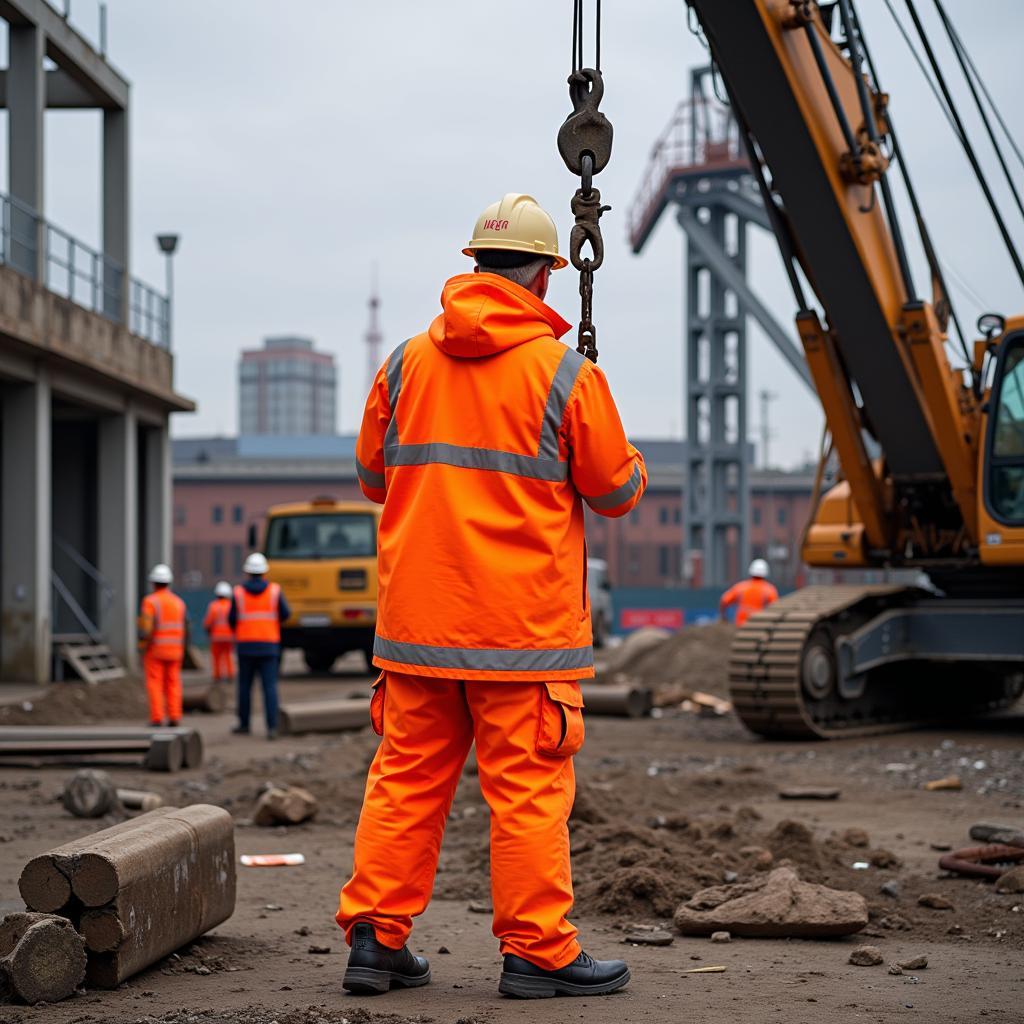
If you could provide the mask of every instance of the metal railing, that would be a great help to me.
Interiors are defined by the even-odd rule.
[[[53,566],[51,576],[55,598],[51,618],[56,632],[63,632],[62,606],[67,609],[81,630],[96,642],[101,637],[107,624],[108,616],[116,597],[116,591],[107,578],[73,546],[61,537],[54,535],[53,540]]]
[[[715,99],[681,100],[667,126],[655,143],[640,187],[629,209],[627,217],[630,238],[636,238],[662,202],[663,193],[678,174],[729,169],[743,166],[747,161],[739,136],[739,130],[729,108]]]
[[[44,287],[84,308],[117,323],[123,322],[123,302],[126,279],[128,284],[127,307],[128,329],[134,334],[160,347],[170,348],[170,299],[139,280],[127,277],[123,266],[93,249],[44,219],[34,209],[11,196],[0,193],[0,262],[35,281],[41,278]],[[41,246],[43,259],[39,258]]]

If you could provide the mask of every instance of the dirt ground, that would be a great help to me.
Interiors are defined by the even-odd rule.
[[[238,853],[303,852],[306,865],[287,869],[240,869],[235,916],[210,934],[110,992],[90,991],[50,1007],[0,1007],[0,1021],[21,1024],[361,1024],[365,1022],[491,1024],[516,1021],[667,1022],[883,1022],[914,1018],[931,1022],[1020,1021],[1024,990],[1024,896],[997,895],[990,885],[943,875],[934,845],[968,845],[967,828],[979,820],[1024,825],[1024,710],[952,728],[830,744],[770,743],[751,737],[734,718],[706,719],[664,708],[658,718],[642,720],[587,719],[588,740],[577,762],[579,794],[572,822],[577,924],[592,955],[629,959],[634,979],[625,991],[609,998],[518,1003],[496,994],[499,962],[488,914],[469,910],[472,901],[487,901],[487,813],[470,763],[449,824],[433,904],[414,930],[413,948],[431,958],[434,981],[427,989],[356,999],[340,988],[346,950],[333,918],[339,885],[346,879],[365,771],[377,743],[371,732],[278,740],[230,736],[231,715],[189,716],[207,740],[205,765],[166,777],[126,766],[110,769],[119,785],[154,788],[171,803],[220,803],[236,816]],[[634,924],[667,924],[676,905],[702,886],[720,883],[728,871],[747,878],[771,854],[772,863],[792,862],[804,878],[862,892],[872,913],[868,930],[858,937],[832,941],[742,940],[724,944],[679,936],[666,948],[632,947],[622,940]],[[28,858],[110,822],[83,823],[64,812],[58,799],[66,768],[0,768],[0,911],[22,908],[16,879]],[[315,822],[291,828],[258,829],[248,821],[256,793],[266,780],[302,784],[322,802]],[[338,665],[333,676],[307,677],[290,660],[283,687],[284,700],[361,690],[369,681],[358,659]],[[849,951],[865,941],[878,946],[887,962],[925,954],[928,969],[900,976],[848,964]],[[782,802],[779,787],[808,784],[838,786],[842,797],[833,802]],[[136,707],[128,695],[122,701],[84,702],[113,722]],[[922,782],[955,773],[964,780],[962,791],[922,792]],[[945,895],[954,909],[933,911],[917,904],[922,893]],[[72,721],[83,701],[66,697],[54,717]],[[33,712],[15,705],[0,721],[30,720]],[[692,967],[725,965],[724,974],[685,974]],[[897,896],[882,895],[880,886],[895,879]]]

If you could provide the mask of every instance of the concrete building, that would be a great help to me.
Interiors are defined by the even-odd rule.
[[[322,459],[298,446],[289,457],[244,453],[244,439],[194,438],[174,442],[174,563],[180,577],[195,588],[209,587],[221,576],[238,576],[244,554],[248,524],[260,521],[269,505],[327,494],[340,499],[361,498],[355,471],[353,438],[338,438],[350,446],[347,453]],[[673,587],[703,584],[701,560],[684,558],[682,479],[686,447],[681,441],[639,440],[636,445],[644,452],[650,475],[649,491],[638,507],[624,519],[610,520],[586,512],[590,555],[607,560],[612,584],[619,587]],[[813,473],[752,472],[749,533],[753,555],[770,558],[777,583],[790,586],[800,579],[799,547],[801,535],[810,507]],[[734,557],[728,569],[733,579],[746,571]]]
[[[146,566],[170,556],[171,476],[168,415],[195,407],[174,391],[169,299],[131,277],[129,257],[129,83],[46,0],[2,0],[0,16],[8,25],[9,61],[0,75],[0,103],[7,109],[9,195],[0,195],[0,656],[0,680],[39,683],[51,678],[55,645],[104,642],[129,666],[135,661],[135,615]],[[46,221],[44,210],[44,113],[52,108],[102,110],[102,240],[96,251]]]
[[[328,353],[316,352],[312,339],[290,336],[266,337],[263,349],[243,351],[239,367],[239,431],[242,436],[253,435],[317,436],[335,434],[337,418],[336,395],[336,371],[334,357]]]

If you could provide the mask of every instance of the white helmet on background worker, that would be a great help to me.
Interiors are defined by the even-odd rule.
[[[148,580],[152,583],[169,585],[173,580],[173,574],[171,569],[166,563],[157,563],[151,569],[148,575]]]
[[[754,578],[767,579],[770,574],[770,570],[767,561],[760,558],[755,558],[751,563],[748,571],[748,575]]]
[[[215,594],[217,597],[228,598],[232,596],[232,588],[229,582],[221,580],[217,583],[215,589]]]
[[[509,193],[500,200],[488,206],[477,219],[472,239],[462,251],[465,255],[474,256],[481,250],[498,250],[519,252],[540,257],[547,256],[553,260],[552,270],[566,268],[568,261],[558,253],[557,229],[550,215],[530,195]]]
[[[263,554],[258,552],[254,552],[249,555],[244,562],[243,569],[244,573],[251,575],[265,575],[269,570],[269,566],[267,560]]]

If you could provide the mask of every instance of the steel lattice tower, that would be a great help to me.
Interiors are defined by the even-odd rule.
[[[733,574],[745,571],[749,550],[749,465],[751,460],[747,414],[747,315],[753,315],[785,358],[810,387],[810,375],[790,332],[783,330],[747,284],[747,227],[752,223],[770,231],[770,223],[729,108],[703,91],[712,71],[707,66],[691,71],[691,98],[680,103],[668,127],[655,145],[649,169],[630,213],[630,239],[634,253],[640,253],[664,211],[674,205],[677,219],[685,234],[685,396],[686,450],[683,484],[685,578],[697,582],[692,560],[699,555],[702,567],[699,583],[724,586]]]

